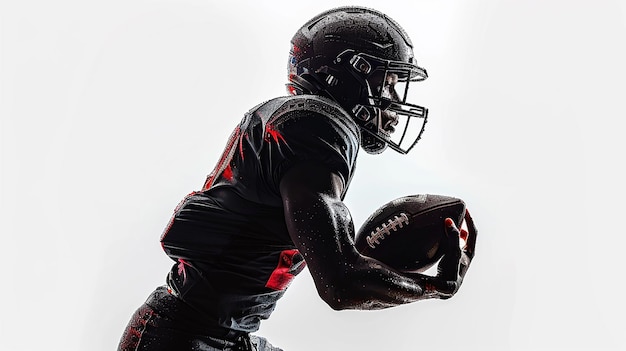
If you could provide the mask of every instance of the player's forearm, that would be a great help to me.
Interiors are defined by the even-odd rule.
[[[449,290],[447,284],[434,277],[427,276],[416,273],[404,274],[393,270],[373,259],[359,255],[360,257],[354,262],[346,263],[347,269],[342,270],[330,280],[327,279],[321,287],[320,296],[333,308],[338,310],[345,309],[357,309],[368,310],[385,308],[431,298],[445,298],[443,291]]]

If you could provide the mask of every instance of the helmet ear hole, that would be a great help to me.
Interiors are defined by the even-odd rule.
[[[369,74],[371,72],[372,68],[371,64],[365,59],[359,55],[355,55],[350,61],[351,64],[354,69],[359,72],[365,75]]]

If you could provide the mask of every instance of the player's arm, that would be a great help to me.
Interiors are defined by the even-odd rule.
[[[431,277],[415,273],[405,274],[396,271],[376,260],[359,254],[354,246],[354,225],[349,211],[341,199],[344,184],[340,176],[321,165],[303,163],[293,166],[283,177],[280,184],[280,189],[284,205],[286,223],[293,241],[304,256],[320,296],[326,302],[334,309],[371,309],[388,307],[428,298],[445,298],[456,291],[455,286],[459,270],[459,257],[448,257],[441,274],[451,277],[448,282],[440,277]],[[456,239],[458,250],[458,229]]]

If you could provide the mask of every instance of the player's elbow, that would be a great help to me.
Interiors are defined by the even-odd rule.
[[[385,308],[395,305],[395,303],[389,304],[387,303],[388,296],[382,296],[371,290],[366,289],[364,284],[356,284],[354,283],[361,280],[342,279],[334,284],[330,284],[322,289],[318,289],[318,293],[324,302],[335,311],[346,310],[369,310]]]
[[[330,307],[337,311],[354,308],[350,298],[345,293],[346,289],[347,288],[343,287],[341,282],[326,284],[321,288],[318,288],[318,294],[323,301]]]
[[[351,306],[347,304],[340,299],[339,298],[336,298],[332,299],[324,299],[328,306],[332,308],[333,310],[338,311],[349,309],[350,309]]]
[[[347,300],[343,298],[337,291],[337,289],[333,288],[328,288],[323,291],[318,291],[319,295],[326,304],[334,310],[338,311],[347,309],[350,307]]]

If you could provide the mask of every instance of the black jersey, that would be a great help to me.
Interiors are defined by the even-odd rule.
[[[189,194],[177,208],[161,239],[162,245],[167,254],[177,262],[168,275],[169,290],[196,310],[210,326],[248,332],[257,330],[261,319],[267,319],[292,278],[304,268],[305,262],[290,238],[285,222],[279,186],[281,178],[295,163],[308,162],[324,165],[338,174],[343,180],[346,189],[353,175],[360,139],[358,127],[349,115],[331,100],[311,95],[302,95],[273,99],[254,108],[246,114],[231,136],[220,160],[200,191]]]

